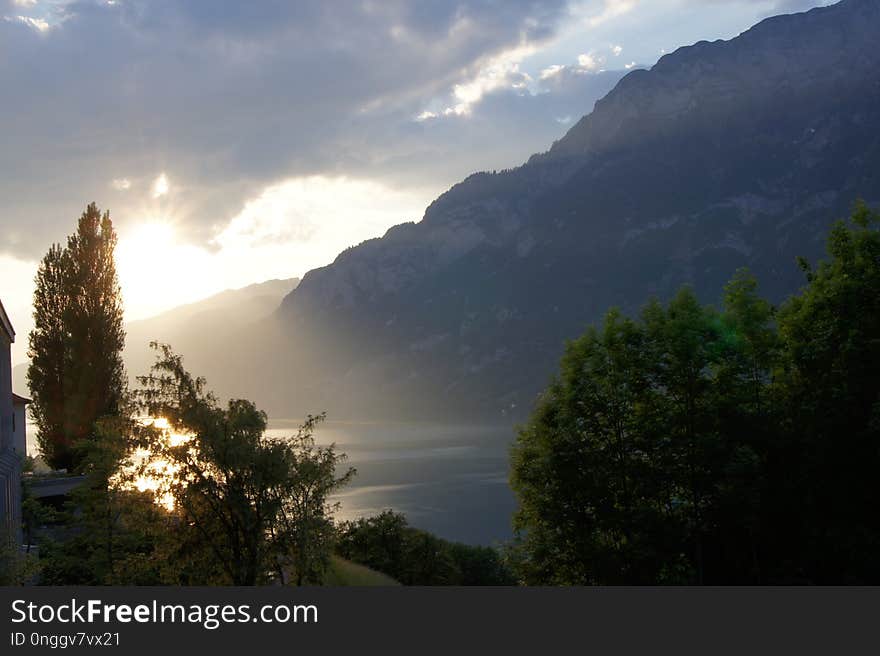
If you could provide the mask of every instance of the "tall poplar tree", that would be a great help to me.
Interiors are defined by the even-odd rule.
[[[117,237],[108,211],[103,213],[92,202],[79,219],[76,233],[67,238],[67,246],[53,245],[42,261],[37,274],[34,301],[35,327],[29,337],[29,355],[32,361],[28,371],[28,382],[33,398],[32,410],[38,429],[38,440],[44,457],[52,467],[74,469],[81,463],[77,445],[94,436],[96,422],[99,418],[118,414],[125,392],[125,377],[121,353],[124,345],[123,308],[114,259]]]

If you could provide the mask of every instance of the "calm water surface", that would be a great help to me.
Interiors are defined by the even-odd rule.
[[[376,514],[388,508],[404,513],[412,525],[432,532],[444,538],[474,544],[490,544],[511,538],[511,516],[514,509],[514,499],[508,484],[509,448],[515,432],[510,426],[456,426],[429,424],[379,424],[328,422],[317,429],[315,437],[319,445],[335,442],[339,450],[348,455],[348,463],[358,471],[351,484],[336,496],[342,505],[340,519],[349,519]],[[296,430],[296,422],[272,422],[269,434],[286,435]]]
[[[411,423],[386,424],[327,422],[318,428],[315,437],[319,444],[336,443],[339,450],[348,455],[348,464],[357,469],[357,474],[351,484],[336,496],[342,505],[339,519],[349,519],[376,514],[386,509],[404,513],[412,525],[432,532],[443,538],[474,544],[490,544],[511,538],[510,520],[514,507],[514,499],[508,484],[509,448],[515,432],[511,426],[458,426]],[[282,436],[294,434],[299,422],[278,420],[270,422],[269,435]],[[35,452],[34,427],[28,426],[29,451]]]

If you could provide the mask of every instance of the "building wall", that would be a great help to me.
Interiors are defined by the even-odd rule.
[[[22,539],[21,515],[22,511],[21,486],[21,469],[19,459],[9,450],[0,453],[0,513],[2,513],[2,523],[0,523],[0,539],[11,539],[16,543],[20,543]]]
[[[27,456],[26,425],[26,404],[14,404],[13,419],[13,430],[12,447],[16,454],[22,457]]]
[[[4,330],[0,327],[0,452],[7,448],[11,448],[13,435],[12,375],[11,358],[11,340]]]
[[[12,337],[0,326],[0,511],[2,518],[0,525],[5,540],[7,536],[20,543],[21,539],[21,461],[19,456],[13,449],[13,421],[11,349]]]

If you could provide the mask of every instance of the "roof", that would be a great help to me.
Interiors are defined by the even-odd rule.
[[[12,396],[12,400],[14,405],[24,405],[32,403],[32,400],[13,393]]]
[[[6,312],[2,304],[2,300],[0,300],[0,326],[7,334],[12,342],[14,342],[15,332],[10,321]]]

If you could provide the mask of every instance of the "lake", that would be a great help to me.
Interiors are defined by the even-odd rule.
[[[511,518],[516,503],[508,484],[509,448],[515,432],[510,426],[456,426],[411,423],[385,424],[327,422],[316,430],[315,439],[320,445],[335,442],[358,472],[351,484],[336,496],[343,506],[338,516],[342,520],[373,515],[390,508],[405,515],[412,526],[427,530],[443,538],[474,544],[488,544],[508,540],[512,535]],[[269,434],[286,435],[295,431],[296,422],[271,422]]]
[[[337,443],[338,450],[348,454],[348,464],[356,468],[358,472],[351,484],[336,496],[342,507],[336,517],[343,520],[376,514],[386,509],[404,513],[410,524],[450,540],[485,545],[507,540],[512,536],[511,517],[515,506],[514,497],[508,485],[509,448],[515,432],[511,426],[460,426],[413,423],[386,423],[327,422],[318,428],[315,437],[318,444]],[[269,435],[280,436],[294,434],[299,421],[270,421]],[[28,426],[29,452],[35,453],[34,427]]]

